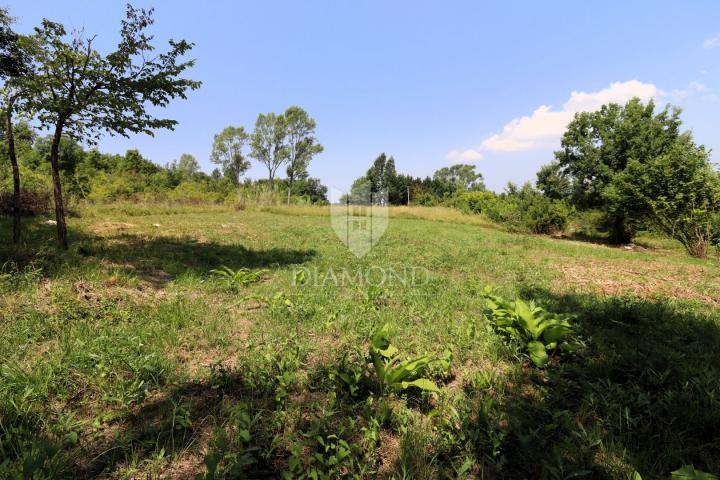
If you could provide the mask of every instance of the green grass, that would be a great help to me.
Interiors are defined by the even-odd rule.
[[[121,207],[85,207],[70,221],[72,248],[65,254],[54,249],[53,228],[36,219],[26,223],[26,244],[12,251],[3,238],[0,311],[0,478],[193,478],[197,473],[212,478],[301,478],[313,471],[325,478],[629,478],[636,470],[645,479],[664,478],[686,463],[709,472],[720,472],[720,270],[717,259],[692,260],[673,242],[652,237],[641,238],[642,250],[626,250],[572,240],[513,234],[475,224],[462,216],[439,222],[439,210],[392,212],[387,232],[366,257],[356,258],[335,238],[325,211],[276,209],[234,211],[222,208]],[[583,346],[577,354],[553,360],[547,370],[532,367],[520,345],[509,343],[493,331],[484,314],[483,286],[495,284],[503,297],[532,300],[549,311],[575,314],[576,331]],[[371,334],[386,322],[392,326],[392,340],[403,358],[453,353],[449,372],[433,367],[425,373],[442,391],[438,394],[412,390],[380,393],[366,361]],[[429,277],[412,286],[396,280],[377,286],[349,280],[335,286],[331,278],[379,267],[428,271]],[[233,288],[210,270],[222,268],[266,270],[259,282]],[[340,371],[358,375],[356,390],[337,378]],[[2,233],[9,236],[9,222],[2,220]],[[308,275],[298,283],[300,268]]]

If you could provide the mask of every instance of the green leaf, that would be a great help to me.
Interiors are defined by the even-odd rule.
[[[541,368],[545,367],[548,363],[549,359],[546,351],[545,346],[542,342],[538,341],[532,341],[528,343],[527,347],[529,355],[532,361],[537,367]]]
[[[515,312],[519,320],[519,322],[531,336],[535,341],[539,336],[542,330],[539,330],[539,323],[528,304],[519,299],[515,303]]]
[[[439,389],[433,382],[428,379],[423,378],[412,381],[406,382],[400,382],[401,389],[404,390],[412,386],[415,387],[420,388],[421,390],[439,393]]]
[[[675,471],[671,472],[671,478],[674,480],[718,480],[718,477],[712,474],[700,471],[695,469],[694,465],[686,465]]]
[[[544,329],[543,334],[543,338],[546,344],[554,343],[558,343],[565,339],[571,332],[572,330],[569,326],[562,324],[556,324],[554,325],[550,325]]]

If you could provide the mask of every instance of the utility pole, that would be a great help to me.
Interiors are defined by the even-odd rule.
[[[408,184],[407,189],[407,204],[409,207],[410,203],[410,189]]]

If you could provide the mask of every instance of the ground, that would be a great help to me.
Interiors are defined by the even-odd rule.
[[[435,209],[394,209],[384,236],[368,255],[357,259],[334,235],[325,208],[233,209],[216,207],[113,206],[80,208],[70,220],[71,249],[58,253],[53,244],[54,227],[40,218],[26,221],[26,244],[18,251],[4,244],[0,332],[0,478],[35,472],[38,478],[194,478],[217,470],[216,478],[264,478],[316,476],[378,478],[629,478],[637,471],[643,479],[668,478],[669,472],[689,463],[708,472],[720,472],[720,270],[717,259],[689,259],[675,243],[646,235],[634,247],[620,248],[565,238],[507,233],[477,218]],[[503,297],[532,300],[550,311],[573,314],[579,351],[552,359],[547,369],[534,368],[519,346],[509,342],[490,327],[481,290],[492,284]],[[427,354],[450,359],[449,370],[433,367],[427,373],[441,393],[379,391],[366,357],[372,332],[387,322],[402,358]],[[261,272],[260,281],[236,287],[210,271],[224,266]],[[338,375],[355,371],[363,379],[355,392]],[[3,235],[9,236],[9,222],[2,220]]]

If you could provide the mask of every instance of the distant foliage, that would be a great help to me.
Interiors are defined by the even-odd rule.
[[[563,231],[567,225],[574,210],[565,201],[548,198],[527,184],[521,190],[513,186],[504,193],[499,195],[488,191],[463,191],[450,198],[446,203],[467,213],[483,214],[489,219],[507,227],[509,230],[542,234],[551,234]]]

